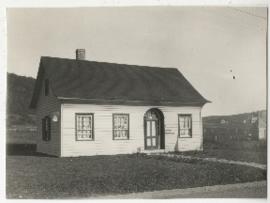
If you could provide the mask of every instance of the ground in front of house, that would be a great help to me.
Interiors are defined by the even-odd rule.
[[[24,155],[14,154],[7,156],[7,198],[80,198],[91,197],[101,195],[118,194],[169,189],[197,187],[211,185],[235,183],[266,180],[266,171],[250,167],[217,163],[201,162],[187,162],[179,160],[160,159],[155,157],[144,155],[128,155],[100,156],[69,158],[59,158],[44,156],[40,154],[29,154],[25,153]]]
[[[35,132],[25,129],[22,131],[17,131],[8,132],[7,139],[8,143],[7,147],[6,172],[6,186],[7,198],[80,198],[129,193],[160,190],[196,187],[211,185],[216,185],[266,180],[266,171],[251,167],[199,161],[193,161],[177,159],[178,160],[150,156],[140,155],[95,156],[89,157],[67,158],[58,158],[46,156],[35,152],[34,137]],[[224,146],[224,147],[211,144],[206,146],[204,152],[197,153],[191,152],[185,152],[197,156],[206,156],[256,162],[262,163],[266,163],[266,147],[257,144],[248,142],[239,148],[239,143],[235,148]]]

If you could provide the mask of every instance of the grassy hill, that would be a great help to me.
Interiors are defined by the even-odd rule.
[[[266,113],[266,110],[260,110],[262,111],[258,111],[247,113],[237,114],[233,115],[229,115],[211,116],[203,117],[203,123],[204,127],[209,127],[213,126],[217,127],[221,126],[223,127],[227,127],[232,128],[230,127],[236,128],[234,127],[242,128],[246,128],[251,126],[252,124],[252,118],[257,117],[260,112]],[[266,116],[265,119],[266,121]]]
[[[35,125],[35,118],[34,111],[30,109],[29,110],[29,106],[35,82],[35,79],[30,77],[21,76],[15,75],[17,74],[8,73],[7,76],[7,125],[8,127],[20,125]]]
[[[259,140],[259,139],[263,140],[266,135],[266,110],[259,111],[253,112],[233,115],[219,116],[211,116],[203,118],[203,132],[204,142],[211,141],[223,143],[228,141],[232,142],[242,140]]]

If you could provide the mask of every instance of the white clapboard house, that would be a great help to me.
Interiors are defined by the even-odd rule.
[[[182,74],[176,68],[163,68],[90,61],[84,60],[84,50],[76,50],[76,59],[69,59],[50,57],[41,57],[38,73],[30,106],[36,110],[37,120],[37,151],[43,153],[61,157],[76,156],[107,155],[117,154],[180,151],[195,150],[202,150],[203,143],[201,109],[208,101],[199,94]]]

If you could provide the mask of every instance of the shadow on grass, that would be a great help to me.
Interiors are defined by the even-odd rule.
[[[8,156],[30,156],[47,157],[56,157],[54,156],[45,154],[37,152],[36,149],[37,149],[36,144],[10,144],[10,143],[6,145],[6,152]]]

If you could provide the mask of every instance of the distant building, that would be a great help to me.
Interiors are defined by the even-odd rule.
[[[226,124],[227,122],[227,121],[223,119],[219,122],[222,124]]]
[[[251,119],[251,123],[256,123],[258,119],[259,118],[255,115],[253,115]]]
[[[267,136],[267,120],[266,111],[259,111],[258,114],[258,134],[259,134],[258,136],[259,140],[266,140]]]

